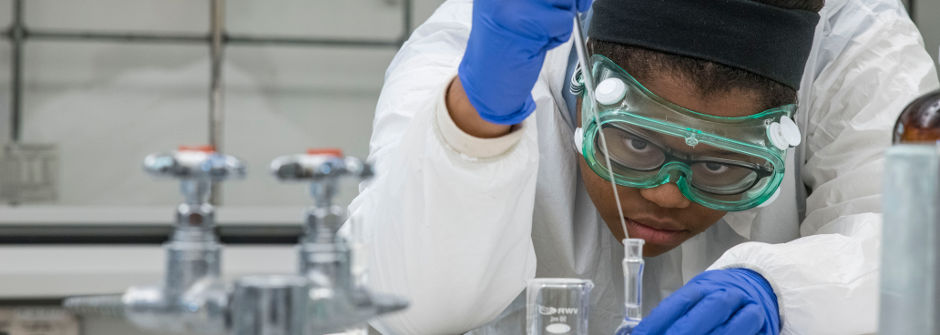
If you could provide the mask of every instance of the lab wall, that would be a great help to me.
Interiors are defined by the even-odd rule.
[[[141,160],[149,153],[172,150],[179,146],[208,143],[209,50],[205,43],[132,43],[46,39],[27,39],[23,55],[23,106],[21,135],[24,143],[56,143],[60,155],[58,199],[53,205],[74,206],[166,206],[180,201],[175,183],[155,181],[141,172]],[[280,155],[302,152],[309,147],[338,147],[350,155],[367,156],[374,108],[383,82],[384,71],[396,51],[396,47],[303,46],[230,44],[224,51],[224,151],[246,160],[250,171],[246,179],[223,184],[222,203],[227,206],[286,206],[307,204],[310,200],[301,184],[279,184],[266,170],[271,160]],[[396,41],[404,34],[403,0],[283,1],[227,0],[225,14],[226,31],[234,35]],[[23,21],[30,30],[55,31],[136,32],[174,34],[206,34],[209,26],[209,1],[162,0],[25,0]],[[11,44],[0,42],[0,143],[9,138]],[[413,0],[413,28],[429,16],[442,0]],[[12,0],[0,0],[0,28],[11,23]],[[355,182],[345,185],[342,202],[355,196]]]
[[[930,53],[935,60],[940,60],[940,56],[937,55],[940,50],[940,1],[934,0],[913,0],[913,18],[924,36],[925,43]]]

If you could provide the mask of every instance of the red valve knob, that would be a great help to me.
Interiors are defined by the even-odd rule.
[[[337,148],[311,148],[307,150],[307,155],[328,155],[338,157],[344,157],[342,150]]]
[[[216,151],[213,145],[198,145],[192,146],[182,145],[178,147],[178,151],[193,151],[209,153],[215,153]]]

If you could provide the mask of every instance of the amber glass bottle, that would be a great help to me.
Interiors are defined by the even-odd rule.
[[[916,99],[907,106],[899,116],[894,128],[893,143],[932,142],[940,140],[940,89],[926,94]]]

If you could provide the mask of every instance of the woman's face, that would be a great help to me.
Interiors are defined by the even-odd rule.
[[[693,202],[683,196],[675,183],[668,183],[657,187],[645,189],[617,186],[628,233],[631,238],[641,238],[645,240],[644,255],[650,257],[659,255],[676,247],[686,240],[705,230],[724,216],[725,212],[708,208]],[[663,75],[647,78],[641,83],[656,94],[680,106],[703,113],[726,117],[751,115],[761,111],[758,97],[748,92],[737,90],[704,96],[678,76]],[[619,241],[625,237],[621,227],[620,216],[611,187],[610,182],[600,177],[589,168],[582,157],[578,156],[580,164],[580,171],[589,195],[610,230]],[[579,99],[577,120],[581,120]]]

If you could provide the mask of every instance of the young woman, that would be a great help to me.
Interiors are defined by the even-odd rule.
[[[376,111],[370,158],[375,161],[378,176],[351,205],[352,218],[366,224],[371,286],[406,296],[413,302],[408,310],[373,324],[387,334],[455,334],[487,324],[512,334],[524,332],[510,306],[533,277],[579,277],[593,280],[591,334],[611,334],[623,317],[621,218],[630,236],[646,239],[645,304],[649,313],[635,333],[660,334],[777,334],[866,333],[875,331],[880,230],[880,185],[882,157],[895,117],[909,100],[938,86],[937,75],[916,29],[897,0],[809,0],[596,0],[588,32],[599,102],[600,127],[578,102],[579,81],[570,36],[575,12],[588,10],[588,0],[450,0],[416,31],[391,63]],[[606,134],[613,171],[607,169],[598,133]],[[614,200],[610,180],[617,182],[621,211]]]

